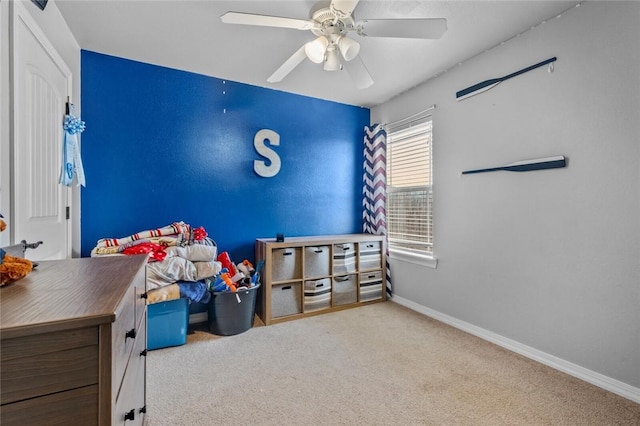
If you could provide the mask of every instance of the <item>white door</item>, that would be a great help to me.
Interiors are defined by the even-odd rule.
[[[20,2],[12,2],[14,6],[13,19],[13,56],[14,82],[13,111],[13,186],[12,203],[13,207],[12,222],[14,244],[26,239],[27,243],[43,241],[42,245],[36,249],[27,251],[26,257],[33,260],[45,260],[66,258],[71,256],[70,221],[66,218],[71,199],[69,188],[58,184],[60,171],[63,136],[62,126],[64,118],[66,101],[71,95],[71,72]]]

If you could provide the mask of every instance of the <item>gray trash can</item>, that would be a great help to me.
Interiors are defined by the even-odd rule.
[[[212,292],[212,297],[208,305],[208,315],[209,331],[214,334],[219,335],[226,336],[238,334],[246,331],[252,327],[254,319],[257,293],[261,283],[256,283],[253,287],[233,292]]]

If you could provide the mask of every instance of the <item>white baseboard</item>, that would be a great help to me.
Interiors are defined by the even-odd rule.
[[[188,323],[191,324],[206,322],[208,321],[208,313],[206,312],[201,312],[197,313],[189,314],[189,318]]]
[[[526,357],[585,381],[635,402],[640,403],[640,389],[620,381],[577,365],[552,355],[489,331],[453,317],[423,306],[404,298],[394,295],[390,300],[401,305],[447,324]]]

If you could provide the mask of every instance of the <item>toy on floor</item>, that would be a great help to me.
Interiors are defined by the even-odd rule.
[[[21,258],[9,255],[2,249],[0,249],[0,286],[4,285],[22,278],[29,274],[33,268],[32,262],[26,259]],[[3,216],[0,213],[0,232],[4,231],[7,226]]]

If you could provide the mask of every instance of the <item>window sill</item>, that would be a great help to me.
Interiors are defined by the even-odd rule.
[[[436,269],[438,261],[437,258],[425,255],[418,254],[410,252],[398,250],[390,250],[389,257],[394,260],[398,260],[411,263],[418,265]]]

